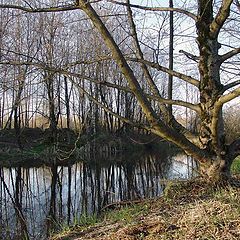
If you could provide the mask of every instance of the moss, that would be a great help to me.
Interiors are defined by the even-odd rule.
[[[239,174],[240,172],[240,156],[238,156],[233,162],[231,168],[231,172],[234,174]]]

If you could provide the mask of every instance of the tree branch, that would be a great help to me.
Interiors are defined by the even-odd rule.
[[[136,28],[133,18],[132,11],[130,7],[130,2],[131,1],[127,0],[127,10],[129,22],[132,38],[133,36],[134,46],[135,44],[136,54],[137,58],[143,60],[144,58],[143,52],[142,51],[138,40]],[[142,61],[141,65],[144,75],[152,91],[156,96],[160,96],[160,93],[154,81],[153,80],[151,75],[146,65]]]
[[[129,119],[123,117],[114,112],[107,107],[101,103],[87,92],[86,90],[72,80],[70,79],[71,82],[83,93],[91,100],[96,104],[102,108],[107,112],[126,123],[135,127],[145,129],[156,134],[156,130],[151,127],[144,124],[134,122]],[[199,142],[197,137],[192,134],[191,134],[186,130],[185,136],[186,134],[186,136],[191,142],[192,147],[197,149],[199,150],[197,146],[199,146]],[[201,155],[203,153],[197,152],[199,153],[196,153]],[[186,146],[185,151],[187,148]],[[191,152],[190,150],[189,154]],[[205,154],[207,155],[206,152]]]
[[[190,12],[186,10],[178,8],[162,7],[150,7],[144,6],[133,4],[129,4],[130,7],[144,10],[147,11],[145,10],[154,11],[169,11],[176,12],[184,14],[188,16],[194,20],[196,21],[197,20],[197,16]],[[123,2],[119,2],[114,0],[106,0],[109,2],[114,3],[120,5],[127,6],[128,4]]]
[[[204,150],[201,149],[191,142],[182,134],[166,125],[152,109],[148,100],[146,96],[140,86],[132,70],[127,62],[118,46],[114,40],[112,36],[96,12],[88,2],[87,0],[80,0],[80,5],[82,9],[90,19],[93,24],[101,35],[104,41],[107,46],[111,51],[114,58],[119,68],[125,77],[128,82],[129,86],[134,93],[146,117],[150,124],[151,131],[157,135],[175,144],[184,150],[187,154],[192,156],[198,158],[200,162],[205,160],[208,153]]]
[[[99,57],[94,60],[81,60],[73,62],[68,63],[66,67],[69,68],[74,66],[83,64],[86,65],[90,64],[99,63],[106,60],[112,60],[112,56],[107,55],[105,56],[97,56]]]
[[[151,131],[151,128],[148,126],[143,124],[137,123],[120,115],[119,115],[108,108],[108,107],[101,103],[90,94],[82,87],[71,79],[69,79],[74,85],[75,86],[79,89],[80,92],[84,94],[92,101],[103,109],[107,112],[126,123],[135,127],[136,127],[148,130],[149,131]]]
[[[186,75],[170,69],[162,66],[157,63],[151,62],[147,60],[132,58],[127,58],[127,60],[137,62],[144,63],[149,66],[158,70],[169,74],[187,82],[197,87],[199,87],[199,81],[196,79]]]
[[[183,106],[191,109],[195,111],[199,114],[200,110],[199,106],[182,101],[169,99],[169,100],[162,98],[157,86],[153,80],[153,79],[148,69],[146,63],[142,62],[140,64],[143,71],[145,77],[154,95],[156,101],[160,102],[159,107],[161,112],[161,116],[163,116],[164,121],[169,125],[174,128],[180,133],[192,141],[195,137],[193,134],[184,127],[177,121],[172,113],[166,105],[167,104],[170,106],[174,105]],[[136,50],[136,54],[137,58],[142,60],[143,61],[144,61],[144,55],[141,49],[137,35],[136,26],[134,22],[132,10],[130,6],[130,0],[126,0],[128,17],[131,30],[131,32]],[[153,97],[148,95],[146,96],[151,99]]]
[[[217,104],[223,105],[224,104],[230,101],[239,96],[240,96],[240,87],[238,88],[237,88],[231,92],[227,94],[222,96],[218,99]]]
[[[49,12],[60,12],[74,10],[79,9],[79,7],[75,5],[55,6],[57,7],[38,8],[26,7],[17,5],[7,4],[0,4],[0,8],[4,8],[11,9],[20,10],[26,12],[32,13]]]
[[[182,106],[190,109],[194,111],[199,114],[200,114],[201,110],[198,104],[194,104],[180,100],[176,100],[168,99],[163,98],[150,95],[147,94],[147,97],[151,99],[155,100],[159,102],[165,103],[171,105]]]
[[[41,63],[28,62],[24,62],[13,61],[9,62],[0,62],[0,65],[6,64],[4,65],[24,66],[33,66],[49,72],[62,74],[66,76],[80,78],[84,79],[88,81],[99,85],[103,85],[108,87],[117,89],[134,94],[132,90],[130,88],[122,86],[105,81],[100,81],[97,79],[92,78],[88,76],[73,72],[59,68],[51,67]],[[174,100],[162,98],[161,96],[152,95],[150,94],[146,94],[147,98],[153,100],[154,100],[160,103],[165,103],[167,104],[181,106],[186,107],[198,113],[199,114],[200,113],[200,109],[198,105],[187,102],[180,100]]]
[[[220,8],[215,18],[212,22],[210,26],[210,34],[212,38],[217,38],[218,34],[224,23],[228,17],[230,13],[230,7],[233,1],[234,0],[222,0],[222,3]]]
[[[237,7],[239,12],[240,12],[240,4],[238,0],[235,0],[235,3]]]
[[[222,93],[223,92],[225,92],[227,90],[240,84],[240,80],[237,80],[224,86],[223,87]]]
[[[133,17],[132,11],[130,5],[130,0],[127,0],[127,10],[130,28],[134,43],[136,51],[136,55],[138,59],[144,60],[144,55],[141,49],[137,35],[136,26],[134,22]],[[154,95],[161,98],[161,95],[157,86],[153,80],[153,79],[145,63],[141,62],[140,64],[147,82],[150,87],[150,88]],[[170,113],[166,105],[159,102],[159,107],[165,121],[169,123],[169,120],[175,118]]]
[[[220,56],[219,57],[218,61],[220,64],[227,60],[228,59],[238,54],[239,52],[240,54],[240,48],[235,48],[237,49],[234,49]]]
[[[200,61],[199,60],[199,57],[190,53],[183,50],[180,50],[179,53],[183,53],[186,57],[196,62]]]
[[[170,131],[172,132],[168,126],[164,124],[164,123],[154,111],[151,106],[137,79],[129,65],[123,55],[121,51],[108,30],[101,20],[98,15],[89,3],[85,0],[81,0],[80,5],[82,9],[88,16],[94,25],[101,35],[104,41],[107,46],[111,51],[114,58],[120,70],[125,77],[128,83],[130,88],[133,92],[137,99],[144,113],[152,128],[159,128],[159,136],[171,138],[171,134],[168,132]],[[176,133],[172,140],[177,142],[176,137],[180,140],[180,137],[184,138],[184,136],[180,136]],[[184,141],[181,140],[181,143],[178,141],[181,145]],[[190,144],[190,142],[185,142],[185,144]]]
[[[147,98],[153,100],[154,100],[160,103],[164,103],[166,104],[180,106],[188,108],[194,111],[198,114],[200,114],[201,110],[198,104],[195,104],[187,102],[180,100],[178,100],[166,99],[159,96],[148,94],[146,94]],[[108,87],[115,88],[126,92],[133,93],[132,90],[127,87],[119,86],[121,85],[113,84],[108,82],[104,82],[96,81],[92,80],[94,83],[107,86]],[[82,78],[85,78],[83,75]],[[89,77],[87,77],[88,79],[89,81]],[[78,77],[80,77],[79,75]]]

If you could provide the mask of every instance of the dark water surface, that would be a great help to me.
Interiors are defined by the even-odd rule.
[[[193,175],[192,169],[194,165],[193,161],[182,154],[178,154],[174,156],[158,153],[140,153],[107,157],[95,155],[89,160],[85,162],[78,162],[70,166],[54,166],[49,167],[45,166],[36,168],[24,168],[20,167],[8,168],[0,167],[0,175],[1,179],[0,188],[0,239],[27,239],[26,234],[31,239],[46,239],[48,234],[53,229],[59,228],[71,224],[78,223],[82,217],[88,214],[98,214],[104,206],[113,202],[143,198],[149,198],[158,196],[162,194],[164,187],[162,179],[189,178]]]

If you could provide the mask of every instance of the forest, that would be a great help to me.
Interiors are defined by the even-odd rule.
[[[88,141],[101,132],[117,134],[131,131],[138,134],[153,135],[170,142],[183,150],[186,154],[195,158],[200,164],[201,174],[207,178],[219,180],[230,176],[229,172],[232,161],[240,154],[239,128],[229,137],[230,129],[238,126],[234,123],[229,127],[229,122],[237,122],[239,118],[236,113],[239,106],[240,85],[239,78],[239,31],[238,26],[240,5],[238,1],[225,0],[216,2],[203,0],[194,2],[167,2],[159,7],[122,1],[30,1],[4,1],[0,3],[1,13],[0,60],[1,65],[0,112],[1,144],[15,145],[21,150],[24,146],[24,140],[31,142],[24,134],[24,130],[28,130],[30,135],[41,135],[40,129],[44,130],[47,142],[56,145],[61,134],[72,139],[73,149],[79,136],[85,133]],[[15,142],[5,141],[12,134]]]

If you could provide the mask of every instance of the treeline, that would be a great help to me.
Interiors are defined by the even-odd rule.
[[[92,24],[86,17],[82,11],[42,12],[31,14],[8,8],[1,8],[0,15],[0,129],[49,128],[54,131],[58,128],[65,128],[77,130],[83,130],[89,133],[95,133],[99,131],[115,132],[136,129],[141,132],[148,132],[141,129],[141,124],[149,125],[135,96],[130,89],[124,76],[102,38]],[[199,102],[199,92],[197,88],[187,81],[180,80],[184,74],[178,74],[183,72],[198,80],[198,52],[195,40],[195,32],[194,23],[180,15],[174,14],[173,23],[169,24],[170,13],[166,11],[153,14],[136,10],[134,15],[138,40],[134,39],[133,29],[126,10],[123,5],[100,3],[93,4],[99,16],[111,33],[122,54],[126,59],[141,87],[148,99],[154,112],[161,118],[166,113],[160,108],[164,105],[173,110],[173,115],[180,124],[189,129],[197,128],[196,115],[199,115],[195,105]],[[227,64],[222,66],[221,71],[224,81],[236,77],[236,67],[229,73]],[[151,76],[147,79],[139,59],[136,43],[139,43],[148,71]],[[61,5],[60,1],[49,0],[41,3],[41,7]],[[31,6],[38,7],[38,1],[31,1]],[[170,61],[178,73],[171,72],[172,67]],[[189,50],[190,45],[193,55],[182,49]],[[151,86],[155,86],[159,94],[155,93]],[[169,87],[169,76],[173,85]],[[169,116],[165,121],[169,124]],[[224,37],[220,37],[225,42]],[[153,84],[149,83],[149,78]],[[192,7],[191,3],[187,3]]]
[[[129,124],[123,124],[120,118],[129,119],[137,123],[146,122],[145,117],[134,96],[127,88],[127,83],[115,62],[111,59],[111,55],[99,36],[82,13],[71,12],[44,14],[22,14],[15,10],[1,9],[1,34],[0,38],[1,52],[0,57],[2,63],[0,67],[0,129],[40,128],[45,129],[67,128],[79,130],[83,128],[88,132],[97,132],[101,130],[112,132],[124,130],[130,128]],[[109,28],[119,30],[114,32],[114,36],[123,52],[130,57],[133,53],[127,30],[127,20],[120,7],[112,7],[112,15],[119,15],[117,19],[108,14],[104,15],[104,11],[101,12]],[[143,88],[148,92],[149,86],[142,75],[139,65],[133,63],[132,68],[138,75]],[[152,104],[157,111],[158,106],[153,99]],[[167,77],[162,73],[163,79]],[[157,73],[156,78],[161,77]]]

